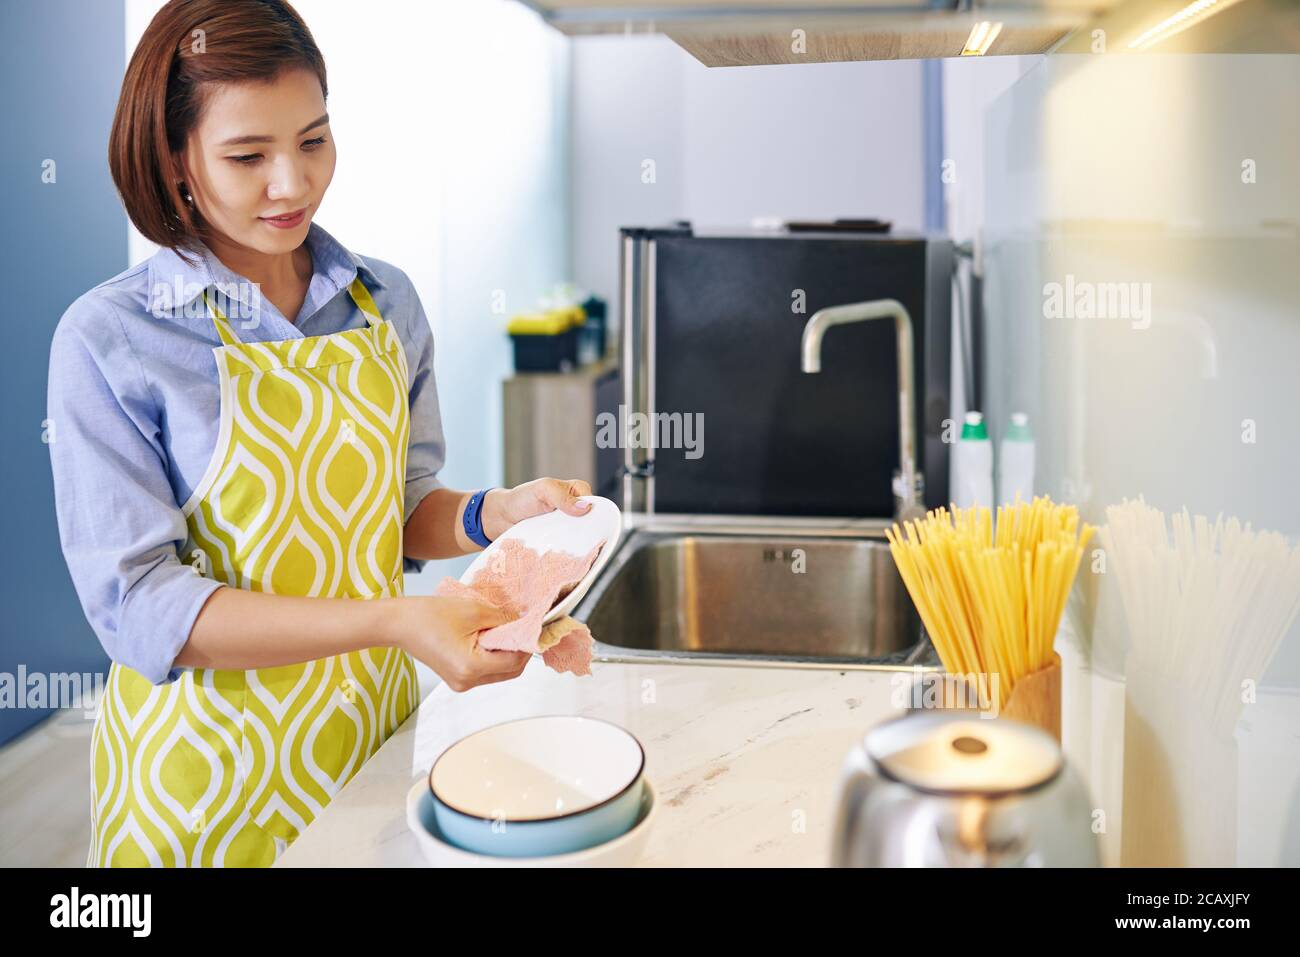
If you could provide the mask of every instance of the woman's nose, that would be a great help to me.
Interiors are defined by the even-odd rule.
[[[275,165],[273,175],[267,186],[267,194],[269,199],[273,200],[290,199],[303,196],[308,190],[308,181],[305,173],[294,160],[285,160]]]

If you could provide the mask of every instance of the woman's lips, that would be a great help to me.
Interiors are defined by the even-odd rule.
[[[285,229],[293,228],[299,226],[305,218],[306,207],[295,212],[275,217],[258,217],[265,223],[276,228]]]

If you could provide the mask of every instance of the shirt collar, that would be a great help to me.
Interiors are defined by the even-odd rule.
[[[182,310],[208,289],[217,286],[223,294],[254,308],[259,307],[258,296],[247,279],[229,269],[202,243],[187,254],[196,261],[192,264],[181,257],[175,250],[165,247],[158,250],[149,260],[149,285],[150,309],[156,314]],[[313,274],[309,287],[308,300],[314,299],[318,308],[350,285],[359,273],[364,275],[364,282],[370,290],[385,288],[385,284],[362,258],[345,247],[322,227],[313,221],[305,240],[312,254]]]

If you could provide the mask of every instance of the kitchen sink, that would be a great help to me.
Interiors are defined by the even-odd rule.
[[[875,669],[938,665],[935,655],[882,536],[860,537],[791,534],[726,534],[636,529],[625,536],[611,561],[572,614],[588,624],[597,641],[596,655],[599,660],[671,660],[704,664],[738,664]]]

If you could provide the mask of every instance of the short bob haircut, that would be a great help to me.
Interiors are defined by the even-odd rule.
[[[207,227],[195,208],[184,200],[180,154],[200,117],[204,101],[204,83],[269,82],[285,70],[302,66],[316,73],[324,96],[328,94],[324,60],[305,22],[285,0],[171,0],[154,16],[133,54],[126,71],[109,141],[109,168],[130,219],[143,236],[168,249],[193,251],[206,239]]]

